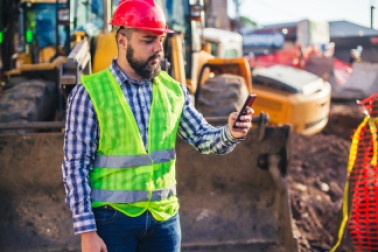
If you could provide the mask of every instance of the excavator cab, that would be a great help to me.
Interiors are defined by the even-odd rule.
[[[18,14],[18,31],[16,32],[18,39],[16,49],[17,57],[15,65],[28,64],[49,63],[55,58],[60,55],[66,55],[70,49],[69,8],[69,1],[33,1],[23,0],[19,3]]]
[[[90,73],[89,39],[99,34],[107,21],[107,13],[103,1],[65,0],[54,1],[50,0],[22,0],[18,1],[5,1],[2,6],[3,12],[8,11],[3,27],[4,37],[2,47],[3,70],[5,82],[3,92],[0,96],[0,123],[12,123],[4,126],[9,132],[12,127],[19,127],[21,122],[23,128],[32,128],[27,131],[57,131],[61,130],[53,125],[64,120],[65,114],[65,97],[59,92],[62,64],[66,62],[69,54],[74,53],[75,59],[80,58],[82,65],[80,71]],[[80,42],[81,49],[72,50]],[[78,12],[83,13],[78,16]]]
[[[11,123],[18,124],[23,123],[52,121],[63,118],[64,110],[64,101],[58,91],[58,69],[70,49],[69,6],[69,1],[38,1],[22,0],[20,1],[4,1],[3,7],[7,14],[4,20],[4,38],[2,46],[3,66],[2,71],[5,77],[5,82],[2,94],[0,96],[0,123]]]

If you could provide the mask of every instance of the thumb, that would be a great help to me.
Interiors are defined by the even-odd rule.
[[[237,112],[232,112],[229,116],[228,120],[229,124],[233,124],[236,120],[238,116],[239,113]]]

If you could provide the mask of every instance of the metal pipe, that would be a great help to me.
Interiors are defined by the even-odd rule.
[[[65,121],[57,121],[43,122],[39,122],[35,121],[37,122],[26,122],[24,123],[16,122],[0,123],[0,130],[10,130],[29,129],[63,129],[65,125]]]
[[[25,16],[23,8],[20,5],[19,7],[18,25],[19,33],[19,40],[17,51],[20,52],[25,52],[26,48],[25,43],[26,43],[25,36],[25,21],[24,23]]]

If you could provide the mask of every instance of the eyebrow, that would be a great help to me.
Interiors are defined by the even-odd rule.
[[[164,38],[166,36],[152,35],[143,35],[142,37],[146,39],[156,39],[160,37]]]

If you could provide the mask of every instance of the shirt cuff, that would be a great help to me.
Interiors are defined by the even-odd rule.
[[[223,129],[223,135],[222,137],[224,141],[228,146],[236,144],[244,140],[246,138],[234,138],[231,133],[228,125],[225,125]]]
[[[74,233],[76,234],[80,234],[85,232],[96,231],[97,231],[95,220],[95,218],[92,211],[89,213],[85,213],[77,215],[74,215],[73,217]]]

